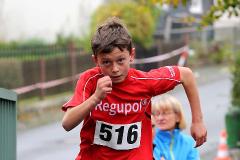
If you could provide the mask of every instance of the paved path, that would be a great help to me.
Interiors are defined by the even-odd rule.
[[[213,160],[216,154],[220,131],[224,128],[224,116],[230,103],[230,93],[231,83],[230,79],[229,74],[225,73],[224,68],[217,68],[215,67],[197,71],[196,74],[199,78],[199,88],[200,96],[202,104],[202,108],[204,116],[204,120],[206,124],[208,131],[208,142],[199,148],[203,160]],[[68,133],[63,130],[60,122],[55,123],[18,133],[17,141],[17,154],[18,160],[48,160],[52,159],[61,160],[73,160],[78,152],[79,134],[80,127],[78,127]],[[177,87],[177,89],[172,92],[175,96],[179,98],[183,105],[185,110],[186,118],[188,122],[188,127],[191,120],[190,113],[186,97],[181,87]]]

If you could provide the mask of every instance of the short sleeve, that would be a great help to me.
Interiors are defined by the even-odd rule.
[[[161,94],[173,89],[175,86],[181,83],[180,78],[180,72],[178,67],[176,66],[164,66],[166,67],[161,67],[157,69],[152,70],[148,72],[148,76],[152,77],[150,84],[153,91],[154,96],[157,95]]]
[[[94,85],[92,85],[90,80],[86,74],[82,74],[77,82],[76,88],[75,89],[74,94],[71,99],[62,106],[62,110],[65,111],[69,108],[74,107],[80,104],[86,100],[91,95],[92,87]]]

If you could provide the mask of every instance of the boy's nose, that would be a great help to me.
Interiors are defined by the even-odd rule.
[[[119,70],[119,68],[117,64],[115,63],[113,63],[112,72],[118,72]]]

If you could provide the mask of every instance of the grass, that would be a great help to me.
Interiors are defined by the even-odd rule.
[[[64,112],[61,111],[61,106],[66,102],[68,97],[74,93],[70,92],[65,92],[59,94],[47,96],[42,100],[41,101],[39,97],[35,97],[27,99],[19,100],[18,105],[18,113],[17,117],[18,121],[18,131],[22,131],[28,129],[42,125],[58,121],[60,121],[64,113]]]
[[[72,92],[68,91],[69,92],[64,92],[59,94],[49,95],[50,96],[45,96],[43,100],[40,99],[40,97],[33,97],[25,99],[19,100],[18,103],[19,106],[25,106],[26,104],[30,105],[29,104],[39,103],[39,101],[47,101],[51,100],[58,99],[61,97],[66,97],[73,94]]]

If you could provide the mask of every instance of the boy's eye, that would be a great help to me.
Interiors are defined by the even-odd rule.
[[[103,61],[102,63],[103,65],[107,65],[110,64],[110,61]]]
[[[117,61],[120,63],[124,63],[122,62],[126,59],[124,58],[121,58]]]

